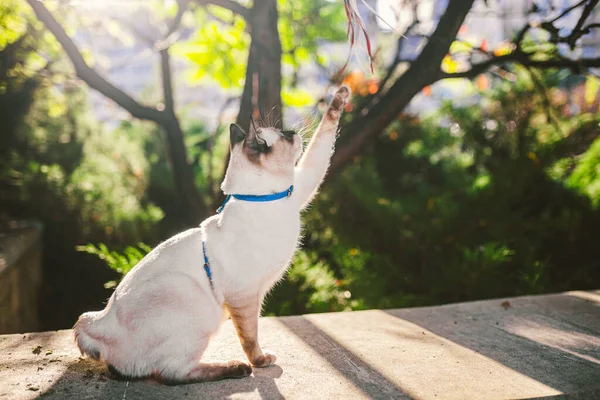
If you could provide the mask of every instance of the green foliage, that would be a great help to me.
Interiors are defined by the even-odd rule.
[[[151,230],[153,225],[164,217],[161,209],[145,201],[146,188],[148,184],[149,165],[144,153],[140,136],[135,136],[124,130],[116,130],[108,132],[97,130],[87,136],[82,149],[83,158],[78,167],[74,170],[66,189],[68,193],[76,193],[78,198],[83,200],[77,204],[87,225],[99,224],[121,238],[139,237],[139,232]]]
[[[196,81],[208,76],[224,88],[239,88],[243,87],[250,40],[249,36],[245,31],[246,24],[243,19],[229,16],[230,24],[226,24],[215,20],[208,20],[207,16],[198,10],[200,28],[193,39],[187,43],[176,44],[173,48],[173,53],[185,56],[198,67],[191,81]]]
[[[314,252],[300,251],[295,257],[286,278],[277,285],[276,289],[269,297],[264,310],[264,315],[285,315],[301,313],[322,312],[341,311],[350,309],[350,292],[345,291],[343,285],[335,276],[330,267],[324,260],[320,260]]]
[[[278,26],[283,54],[283,62],[297,69],[303,64],[313,61],[324,66],[331,61],[320,45],[325,42],[332,43],[346,41],[347,20],[344,11],[343,2],[334,2],[326,0],[311,0],[296,2],[292,2],[284,0],[278,0],[278,5],[280,17]]]
[[[96,256],[107,264],[111,269],[124,276],[143,259],[145,255],[151,251],[151,247],[143,243],[139,243],[137,247],[133,246],[127,246],[122,253],[115,251],[111,251],[103,242],[97,245],[89,244],[82,246],[77,246],[75,250],[85,253]],[[112,288],[116,286],[117,282],[115,281],[110,281],[105,284],[105,288]]]
[[[16,0],[5,0],[0,5],[0,28],[2,28],[0,36],[0,48],[4,49],[8,45],[15,42],[19,38],[27,31],[28,27],[27,20],[23,18],[24,8],[24,4]]]
[[[107,297],[101,284],[115,276],[100,263],[76,251],[74,246],[87,242],[103,242],[120,245],[142,241],[155,241],[163,211],[154,206],[147,193],[149,166],[143,149],[149,135],[128,135],[126,131],[107,132],[92,119],[86,110],[87,92],[68,78],[70,67],[67,61],[55,57],[55,43],[36,30],[39,24],[32,18],[30,9],[22,2],[8,1],[0,5],[0,23],[6,26],[7,14],[26,23],[25,32],[14,39],[4,29],[0,29],[4,45],[0,47],[0,119],[2,123],[2,137],[0,147],[0,223],[23,219],[40,221],[43,228],[44,299],[41,312],[43,328],[52,329],[68,326],[81,311],[80,307],[94,306]],[[38,53],[50,58],[41,66]],[[82,299],[73,303],[72,298]]]
[[[589,197],[590,200],[596,209],[600,208],[600,138],[598,138],[582,156],[575,166],[567,181],[568,186]]]

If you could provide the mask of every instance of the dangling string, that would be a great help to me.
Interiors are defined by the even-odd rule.
[[[370,39],[366,29],[365,24],[359,12],[356,0],[344,0],[344,5],[346,14],[348,21],[347,36],[350,43],[350,47],[348,57],[340,73],[342,75],[350,61],[355,43],[358,41],[361,31],[364,36],[368,54],[370,69],[372,74],[374,73],[372,49]],[[364,5],[379,19],[385,23],[392,31],[404,37],[405,36],[401,34],[378,14],[365,0],[361,0]]]
[[[370,65],[370,69],[372,74],[374,73],[372,52],[371,51],[371,43],[364,23],[358,11],[356,0],[344,0],[345,11],[348,21],[347,35],[350,42],[350,47],[348,57],[340,73],[340,76],[344,72],[350,60],[355,43],[358,39],[358,34],[362,31],[365,39],[367,48]]]

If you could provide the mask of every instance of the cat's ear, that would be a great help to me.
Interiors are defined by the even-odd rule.
[[[237,124],[233,123],[230,126],[230,138],[231,146],[233,146],[238,143],[243,141],[246,137],[247,136],[246,132]]]

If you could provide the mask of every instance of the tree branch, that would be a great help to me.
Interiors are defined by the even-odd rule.
[[[572,31],[568,38],[568,42],[572,51],[575,47],[575,42],[584,34],[584,30],[581,29],[594,8],[600,0],[591,0],[586,5],[575,27]]]
[[[236,14],[248,20],[250,15],[250,11],[248,8],[233,0],[195,0],[196,4],[202,6],[211,5],[215,5],[227,9]]]
[[[532,27],[530,23],[528,22],[518,33],[514,41],[516,45],[517,50],[520,50],[522,42],[526,34],[531,28]]]
[[[600,28],[600,23],[591,23],[582,29],[583,34],[589,34],[591,31],[591,29],[598,28]]]
[[[580,2],[568,8],[560,14],[560,15],[549,21],[549,23],[553,23],[560,19],[574,10],[574,9],[579,7],[586,3],[589,0],[581,0]]]
[[[533,27],[528,22],[518,33],[514,41],[515,50],[511,53],[506,55],[494,57],[491,53],[483,52],[490,57],[487,61],[474,65],[467,71],[456,73],[446,73],[440,72],[439,79],[456,78],[472,78],[484,72],[494,65],[504,62],[517,62],[528,68],[570,68],[573,72],[578,73],[587,68],[598,67],[598,59],[584,59],[574,60],[562,57],[557,58],[550,60],[541,61],[531,60],[533,53],[522,52],[522,42],[527,32]],[[592,24],[582,27],[593,9],[600,0],[583,0],[568,8],[558,16],[551,20],[541,23],[540,27],[550,33],[552,38],[549,42],[556,43],[567,43],[573,49],[577,40],[583,35],[589,33],[592,28],[600,25],[600,24]],[[558,34],[559,30],[552,24],[575,9],[585,5],[585,6],[579,19],[569,35],[561,38]]]
[[[162,39],[152,45],[153,48],[159,51],[162,51],[169,48],[178,38],[179,36],[177,32],[181,23],[184,14],[187,10],[188,5],[190,0],[177,0],[178,7],[176,15],[169,25],[167,32],[164,34]]]
[[[179,29],[183,15],[187,9],[188,3],[189,5],[189,0],[180,0],[176,3],[178,3],[178,9],[175,17],[171,22],[167,32],[165,36],[165,39],[174,33]]]
[[[94,89],[113,101],[126,110],[133,116],[140,119],[153,121],[161,124],[164,120],[163,113],[153,108],[142,105],[124,92],[113,85],[101,76],[92,68],[86,63],[81,53],[70,37],[66,33],[62,27],[44,5],[39,0],[27,0],[34,11],[39,20],[43,22],[49,31],[53,34],[64,50],[71,61],[75,69],[76,75]]]
[[[458,78],[473,78],[486,71],[493,66],[505,62],[516,62],[526,67],[531,67],[543,69],[554,68],[566,68],[570,69],[576,73],[588,68],[595,68],[600,67],[600,58],[587,58],[576,60],[562,58],[547,60],[533,60],[530,58],[531,54],[520,51],[515,51],[510,54],[492,57],[481,63],[473,65],[468,71],[453,73],[448,73],[440,72],[439,79]]]
[[[396,50],[394,56],[394,60],[392,64],[387,69],[387,73],[381,81],[379,85],[382,90],[386,87],[385,86],[396,71],[396,69],[401,62],[401,54],[404,41],[407,39],[407,35],[411,32],[413,28],[419,24],[419,20],[415,18],[411,23],[405,30],[403,34],[398,38],[396,45]],[[417,15],[416,3],[414,3],[413,10],[413,14]]]
[[[600,67],[600,58],[583,58],[578,60],[564,59],[545,60],[545,61],[528,60],[524,62],[519,61],[524,65],[539,68],[567,68],[571,70],[576,73],[580,73],[583,69],[590,68],[596,68]]]
[[[170,63],[170,59],[168,51],[170,49],[166,48],[159,52],[160,57],[161,71],[161,75],[163,91],[163,95],[165,110],[170,116],[174,114],[174,100],[172,82]]]

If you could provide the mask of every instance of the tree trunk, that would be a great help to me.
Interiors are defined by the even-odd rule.
[[[188,162],[187,150],[185,146],[184,135],[178,119],[175,114],[175,107],[170,64],[169,49],[166,48],[160,51],[161,73],[164,98],[164,119],[161,123],[166,135],[172,176],[176,186],[178,196],[183,207],[186,220],[195,225],[199,224],[208,214],[207,209],[199,192],[196,185],[192,166]]]
[[[199,192],[195,183],[195,179],[192,167],[187,160],[187,152],[184,141],[184,134],[177,119],[174,116],[162,124],[167,139],[168,149],[168,156],[171,166],[172,176],[176,187],[177,193],[187,221],[194,225],[199,224],[209,213]]]
[[[236,121],[245,131],[249,130],[251,117],[270,125],[281,129],[283,125],[283,120],[281,96],[281,62],[282,52],[278,29],[278,19],[277,0],[255,0],[247,18],[251,31],[251,42],[248,59],[245,82],[240,104],[240,109]],[[228,153],[222,176],[224,178],[229,161],[230,154]],[[217,201],[217,203],[222,201],[224,197],[222,195]]]
[[[278,128],[282,128],[281,77],[281,62],[282,50],[277,26],[278,22],[277,0],[256,0],[250,13],[248,22],[251,28],[251,42],[248,59],[245,84],[242,96],[239,115],[236,122],[245,129],[249,128],[251,116],[257,117],[261,115],[265,122]]]
[[[334,154],[329,172],[330,177],[340,172],[347,163],[364,150],[368,143],[382,132],[396,119],[398,115],[419,92],[426,86],[434,83],[441,78],[440,66],[444,56],[448,53],[450,45],[455,39],[459,29],[472,6],[474,0],[460,0],[450,2],[435,31],[428,41],[422,52],[409,68],[392,86],[376,105],[369,109],[366,115],[355,118],[350,125],[342,128],[342,135],[349,139],[339,147]]]

